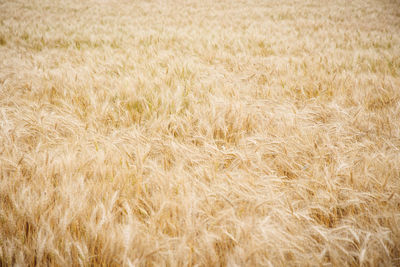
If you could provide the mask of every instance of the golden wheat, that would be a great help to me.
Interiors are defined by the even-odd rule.
[[[395,0],[276,1],[272,0],[210,1],[175,0],[159,1],[98,0],[72,1],[50,0],[0,0],[0,265],[36,265],[81,266],[98,265],[148,266],[355,266],[400,265],[400,3]]]

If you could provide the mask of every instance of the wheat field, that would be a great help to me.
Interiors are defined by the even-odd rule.
[[[186,0],[147,1],[141,0],[9,0],[0,0],[0,266],[380,266],[400,266],[400,2],[396,0],[303,0],[240,0],[236,1]]]

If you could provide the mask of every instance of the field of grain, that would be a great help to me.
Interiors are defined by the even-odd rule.
[[[0,266],[24,265],[93,266],[400,266],[400,2],[396,0],[304,0],[262,0],[216,1],[168,0],[164,1],[114,0],[0,0]]]

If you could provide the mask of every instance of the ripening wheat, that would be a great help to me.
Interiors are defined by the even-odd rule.
[[[396,0],[282,0],[167,0],[163,1],[125,0],[0,0],[0,266],[26,265],[93,266],[400,266],[400,2]]]

